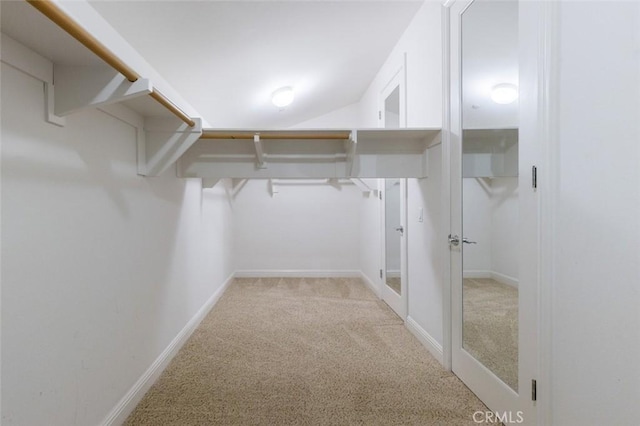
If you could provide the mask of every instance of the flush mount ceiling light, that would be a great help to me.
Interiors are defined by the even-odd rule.
[[[491,93],[491,99],[495,102],[499,104],[509,104],[515,101],[518,97],[518,87],[512,84],[505,83],[494,86]]]
[[[287,106],[292,103],[294,97],[294,93],[292,87],[286,86],[279,89],[273,92],[272,97],[272,103],[277,107],[282,108]]]

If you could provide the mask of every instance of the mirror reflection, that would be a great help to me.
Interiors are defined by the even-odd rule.
[[[400,207],[401,199],[401,188],[400,179],[385,179],[385,195],[384,199],[385,207],[385,239],[386,245],[385,249],[386,255],[386,285],[393,289],[396,293],[401,294],[401,236],[402,236]]]
[[[385,114],[384,119],[384,128],[400,128],[400,87],[396,86],[394,90],[389,94],[384,103]]]
[[[499,1],[477,0],[462,14],[462,27],[463,195],[463,348],[514,390],[518,384],[518,106],[518,25],[518,1]]]
[[[400,183],[400,179],[385,179],[385,195],[384,199],[385,213],[385,259],[386,285],[392,289],[399,295],[401,294],[401,236],[402,236],[400,207],[401,203]],[[400,128],[400,86],[396,86],[387,96],[384,100],[384,128]]]

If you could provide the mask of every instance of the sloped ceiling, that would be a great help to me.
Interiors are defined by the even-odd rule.
[[[90,2],[145,58],[153,66],[215,127],[283,128],[326,113],[358,101],[421,5],[423,1],[291,1],[96,1]],[[296,96],[294,103],[281,111],[270,103],[270,96],[273,91],[284,85],[294,86]]]

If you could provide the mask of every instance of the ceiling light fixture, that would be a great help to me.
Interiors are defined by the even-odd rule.
[[[495,102],[499,104],[509,104],[515,101],[518,97],[518,87],[512,84],[505,83],[494,86],[491,93],[491,99]]]
[[[291,104],[294,98],[294,93],[292,87],[287,86],[278,89],[272,93],[272,102],[276,107],[283,108]]]

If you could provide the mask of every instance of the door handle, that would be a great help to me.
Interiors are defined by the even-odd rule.
[[[463,238],[462,241],[463,243],[468,244],[477,244],[477,242],[475,241],[471,241],[467,238]]]
[[[460,240],[459,236],[456,235],[452,236],[451,234],[449,234],[448,239],[449,245],[452,246],[457,246],[460,244]]]
[[[395,230],[398,231],[403,235],[404,231],[403,227],[401,225],[400,227],[396,227]]]

